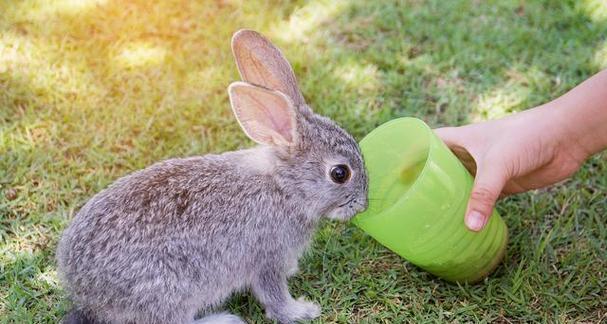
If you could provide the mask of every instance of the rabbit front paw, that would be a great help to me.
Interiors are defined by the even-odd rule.
[[[286,324],[295,323],[299,321],[311,320],[314,319],[320,315],[320,308],[317,304],[307,301],[302,297],[301,297],[296,300],[292,300],[285,306],[279,309],[273,309],[267,311],[267,317],[271,319],[276,320],[282,324]]]

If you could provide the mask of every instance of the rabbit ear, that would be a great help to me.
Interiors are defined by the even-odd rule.
[[[235,33],[232,38],[232,49],[242,80],[254,84],[262,86],[266,88],[279,91],[290,97],[296,107],[304,112],[310,109],[305,105],[305,101],[300,91],[293,71],[290,65],[279,49],[264,37],[255,31],[243,29]]]
[[[291,100],[281,92],[269,90],[243,82],[234,82],[229,86],[228,91],[232,108],[235,115],[245,133],[254,141],[261,144],[280,146],[291,146],[297,143],[296,122],[295,109]]]

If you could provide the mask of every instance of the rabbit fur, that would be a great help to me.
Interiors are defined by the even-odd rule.
[[[315,114],[304,102],[291,67],[279,50],[260,34],[249,30],[241,30],[232,37],[232,48],[243,81],[233,83],[228,90],[234,114],[246,134],[260,145],[251,149],[164,161],[121,178],[89,200],[80,210],[63,234],[57,250],[58,268],[62,282],[74,304],[74,310],[63,319],[68,323],[244,323],[239,317],[224,313],[212,314],[234,292],[250,290],[266,311],[266,317],[283,324],[312,319],[320,315],[320,307],[301,298],[294,299],[288,291],[287,278],[296,272],[298,260],[310,242],[316,226],[322,216],[345,221],[367,207],[367,178],[359,147],[351,136],[329,119]],[[331,178],[330,171],[334,165],[346,165],[351,173],[347,182],[338,184]],[[202,313],[207,316],[196,320],[196,316]]]

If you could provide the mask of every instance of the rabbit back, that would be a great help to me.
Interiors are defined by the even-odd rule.
[[[305,213],[290,199],[285,198],[285,190],[271,177],[272,156],[261,149],[164,161],[120,179],[108,188],[91,199],[81,210],[63,236],[58,251],[59,268],[71,296],[77,305],[102,316],[133,316],[133,318],[117,318],[117,322],[132,320],[154,322],[156,318],[136,318],[145,314],[172,321],[182,313],[188,317],[201,308],[210,308],[220,303],[233,292],[245,288],[250,281],[260,260],[279,263],[284,262],[286,255],[297,254],[310,238]]]

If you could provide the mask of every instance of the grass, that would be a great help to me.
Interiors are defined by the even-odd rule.
[[[359,139],[382,122],[401,116],[418,116],[434,126],[456,125],[503,116],[551,100],[607,65],[607,6],[601,0],[535,1],[364,1],[360,0],[294,2],[234,1],[0,0],[0,323],[56,323],[70,306],[56,279],[54,250],[62,229],[90,196],[121,176],[162,159],[236,149],[250,146],[228,109],[226,86],[238,77],[229,48],[230,35],[242,26],[260,30],[279,45],[293,64],[308,102],[320,113],[335,119]],[[497,206],[510,228],[511,239],[505,261],[490,278],[477,285],[450,285],[398,258],[352,225],[326,222],[320,228],[311,252],[302,261],[302,272],[290,282],[293,295],[305,295],[323,306],[322,322],[352,323],[447,322],[594,322],[607,321],[607,155],[594,157],[569,181],[549,189],[508,198]],[[262,310],[249,295],[239,295],[230,300],[228,307],[251,322],[263,322]]]

